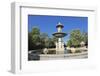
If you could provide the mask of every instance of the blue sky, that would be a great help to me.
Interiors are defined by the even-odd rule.
[[[74,16],[54,16],[40,15],[28,15],[28,31],[31,32],[32,28],[35,27],[36,27],[40,28],[40,31],[46,33],[51,37],[52,37],[52,33],[57,32],[56,26],[59,22],[63,24],[64,26],[65,27],[61,30],[64,32],[69,33],[71,30],[76,29],[80,29],[80,31],[84,32],[88,32],[88,17],[84,17]],[[69,36],[69,35],[65,37],[64,36],[64,41],[68,40]]]

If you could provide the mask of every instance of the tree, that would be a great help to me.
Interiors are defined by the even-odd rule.
[[[34,27],[30,33],[28,35],[28,40],[29,46],[29,50],[32,50],[37,49],[41,47],[40,38],[40,29],[35,27]]]
[[[73,30],[72,32],[71,30],[70,37],[70,38],[68,42],[67,41],[67,46],[72,46],[76,47],[80,46],[81,41],[87,42],[87,34],[79,32],[81,31],[79,30]]]
[[[28,50],[32,50],[33,49],[33,45],[31,32],[29,32],[28,35]]]
[[[54,48],[55,46],[55,41],[56,43],[58,39],[56,37],[52,37],[50,38],[47,33],[41,33],[40,37],[41,41],[44,45],[44,47],[49,48]]]
[[[48,34],[46,33],[40,33],[40,38],[43,39],[49,38]]]
[[[58,42],[58,38],[57,38],[53,36],[52,39],[53,42]]]
[[[40,35],[40,39],[42,44],[44,47],[45,49],[45,47],[48,48],[49,47],[49,43],[48,40],[49,42],[49,37],[47,33],[41,33]]]
[[[55,42],[56,42],[59,40],[55,37],[49,37],[47,33],[44,33],[40,32],[40,29],[36,27],[34,27],[31,32],[28,33],[28,49],[31,50],[41,49],[46,48],[54,48],[55,46]]]
[[[68,47],[72,46],[72,44],[71,40],[68,40],[67,45]]]
[[[32,30],[31,34],[32,32],[32,35],[40,35],[40,29],[36,27],[33,27]]]
[[[55,46],[55,41],[54,43],[53,38],[49,38],[49,48],[54,48]]]
[[[80,30],[73,30],[71,33],[70,38],[73,46],[79,46],[83,38],[81,34]]]
[[[85,31],[83,34],[83,41],[84,41],[86,46],[88,46],[88,35]]]
[[[41,44],[40,43],[40,32],[39,28],[36,28],[36,27],[32,29],[32,42],[36,44],[37,45]]]

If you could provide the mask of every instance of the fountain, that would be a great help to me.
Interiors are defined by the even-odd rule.
[[[79,53],[75,53],[73,52],[72,54],[68,53],[67,52],[68,47],[67,49],[65,49],[63,39],[61,39],[67,35],[67,34],[63,32],[62,33],[62,28],[64,28],[64,26],[59,22],[56,27],[57,28],[57,32],[53,33],[52,35],[58,39],[59,40],[55,43],[56,45],[56,54],[47,54],[47,51],[49,50],[45,49],[44,50],[44,54],[40,54],[40,60],[46,60],[59,59],[70,59],[77,58],[75,59],[80,58],[87,58],[88,57],[88,53],[86,52]],[[68,49],[73,49],[71,50],[75,51],[75,48],[70,48]],[[83,45],[83,41],[81,44]],[[87,48],[84,49],[87,50]],[[80,47],[80,49],[81,49],[81,48]],[[82,49],[83,49],[83,48],[82,47]]]
[[[55,44],[56,44],[56,54],[64,54],[64,49],[65,51],[63,39],[61,39],[67,35],[67,34],[63,32],[62,33],[62,28],[64,28],[64,26],[59,22],[56,27],[58,31],[58,32],[51,34],[54,36],[59,39],[58,40]]]

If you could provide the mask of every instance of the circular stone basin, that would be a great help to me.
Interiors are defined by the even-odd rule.
[[[66,36],[67,34],[62,32],[58,32],[53,34],[52,35],[59,38],[62,37]]]

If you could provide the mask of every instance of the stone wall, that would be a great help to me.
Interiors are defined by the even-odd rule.
[[[88,58],[88,53],[86,52],[83,52],[81,53],[68,54],[53,54],[55,55],[50,54],[44,55],[46,54],[41,54],[40,56],[40,60],[51,60],[64,59],[75,59],[84,58]]]

